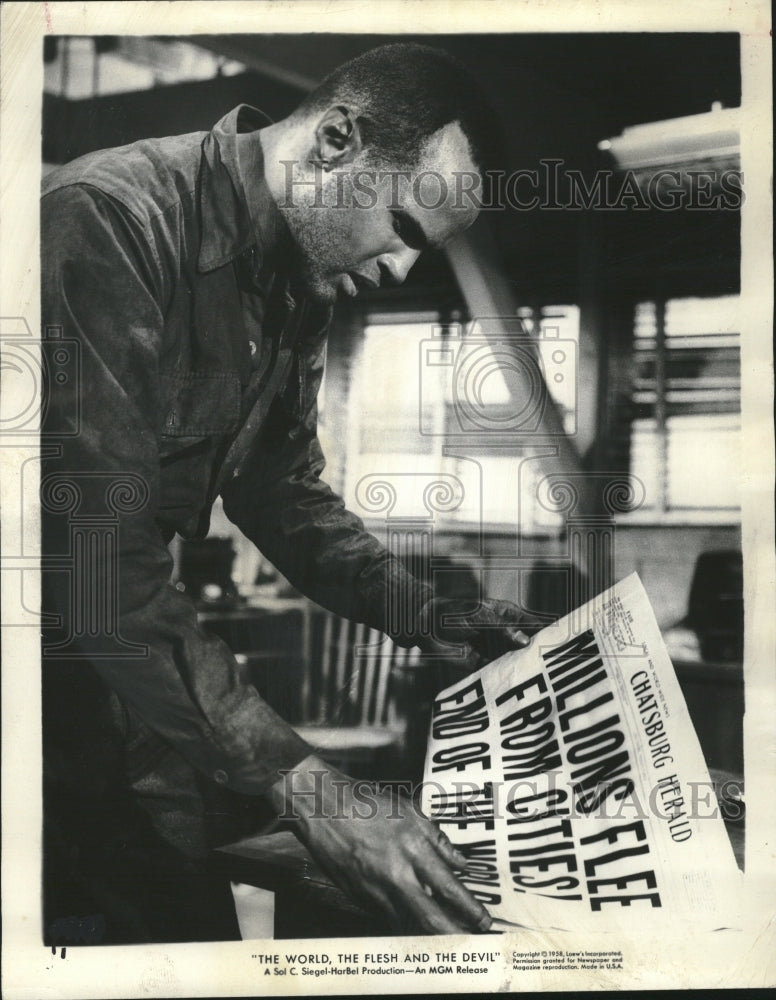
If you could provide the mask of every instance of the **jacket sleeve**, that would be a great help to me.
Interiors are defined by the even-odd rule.
[[[260,697],[254,688],[241,682],[234,657],[222,641],[201,631],[192,601],[169,584],[172,563],[157,518],[160,501],[157,415],[161,410],[158,370],[163,331],[163,270],[146,224],[108,196],[87,185],[71,185],[45,195],[42,207],[42,324],[79,360],[61,385],[56,376],[49,379],[49,397],[43,430],[45,449],[54,453],[44,464],[41,486],[44,558],[52,566],[70,565],[70,571],[44,573],[44,607],[62,617],[65,639],[43,650],[53,661],[64,652],[88,659],[103,680],[161,737],[219,783],[253,795],[267,790],[281,768],[291,768],[312,751]],[[109,539],[100,550],[99,536]]]
[[[301,346],[285,391],[274,401],[266,422],[238,474],[221,489],[225,512],[296,587],[324,607],[341,616],[381,630],[403,645],[414,645],[419,611],[432,594],[431,588],[419,582],[370,532],[321,478],[326,463],[317,434],[317,396],[323,374],[326,338],[325,330]]]

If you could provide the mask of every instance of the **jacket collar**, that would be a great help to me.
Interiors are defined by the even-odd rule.
[[[228,263],[253,246],[257,249],[253,265],[257,272],[269,251],[283,241],[284,223],[265,182],[260,144],[256,143],[253,161],[250,165],[241,165],[237,147],[237,132],[251,132],[271,124],[271,120],[261,112],[244,103],[232,110],[217,123],[203,141],[199,180],[199,200],[202,234],[198,260],[199,272],[208,272]]]

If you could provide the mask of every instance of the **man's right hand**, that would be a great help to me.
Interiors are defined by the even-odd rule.
[[[439,934],[487,931],[492,921],[486,910],[455,877],[453,870],[465,867],[465,859],[451,844],[446,836],[418,812],[411,801],[379,792],[357,795],[355,782],[313,754],[272,786],[270,797],[284,819],[293,816],[299,838],[330,877],[366,909],[380,909],[398,933],[426,932]]]

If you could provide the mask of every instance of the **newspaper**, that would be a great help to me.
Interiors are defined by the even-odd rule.
[[[730,925],[740,875],[685,702],[641,580],[634,573],[578,610],[536,635],[528,648],[505,655],[440,693],[435,700],[426,761],[423,808],[469,861],[461,880],[497,920],[544,930],[607,931],[651,926],[685,916],[709,930]]]

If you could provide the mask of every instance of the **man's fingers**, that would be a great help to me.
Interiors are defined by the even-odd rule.
[[[407,925],[406,916],[402,915],[388,894],[374,887],[369,894],[361,893],[361,901],[368,904],[367,908],[375,903],[379,906],[394,931],[398,933],[407,933],[410,929]]]
[[[376,909],[382,912],[395,933],[411,933],[413,929],[404,908],[397,907],[392,896],[391,886],[382,887],[375,879],[366,884],[362,881],[345,878],[334,879],[338,885],[343,889],[369,913]]]
[[[484,627],[478,630],[469,638],[469,642],[484,659],[488,662],[510,651],[526,647],[532,641],[523,631],[515,626],[505,626],[501,627]]]
[[[463,854],[456,848],[452,844],[446,835],[439,829],[429,823],[425,831],[427,840],[447,864],[454,868],[465,868],[467,860]]]
[[[431,933],[439,934],[462,933],[467,929],[462,923],[458,923],[445,913],[436,901],[424,892],[420,884],[404,883],[395,887],[394,902],[397,909],[407,911],[410,922]]]
[[[515,627],[510,627],[505,630],[509,639],[515,646],[515,648],[521,648],[530,644],[530,637],[521,630]]]
[[[480,930],[485,930],[489,927],[491,919],[484,907],[477,901],[445,867],[437,863],[433,855],[421,851],[416,858],[415,869],[429,887],[459,911],[468,924]],[[427,838],[441,860],[453,868],[464,869],[468,860],[458,849],[454,847],[447,836],[437,827],[426,828]]]
[[[442,863],[437,855],[427,852],[417,858],[415,862],[415,870],[420,880],[430,888],[433,894],[443,900],[451,909],[454,915],[468,928],[483,931],[488,929],[491,923],[491,918],[485,909]]]

